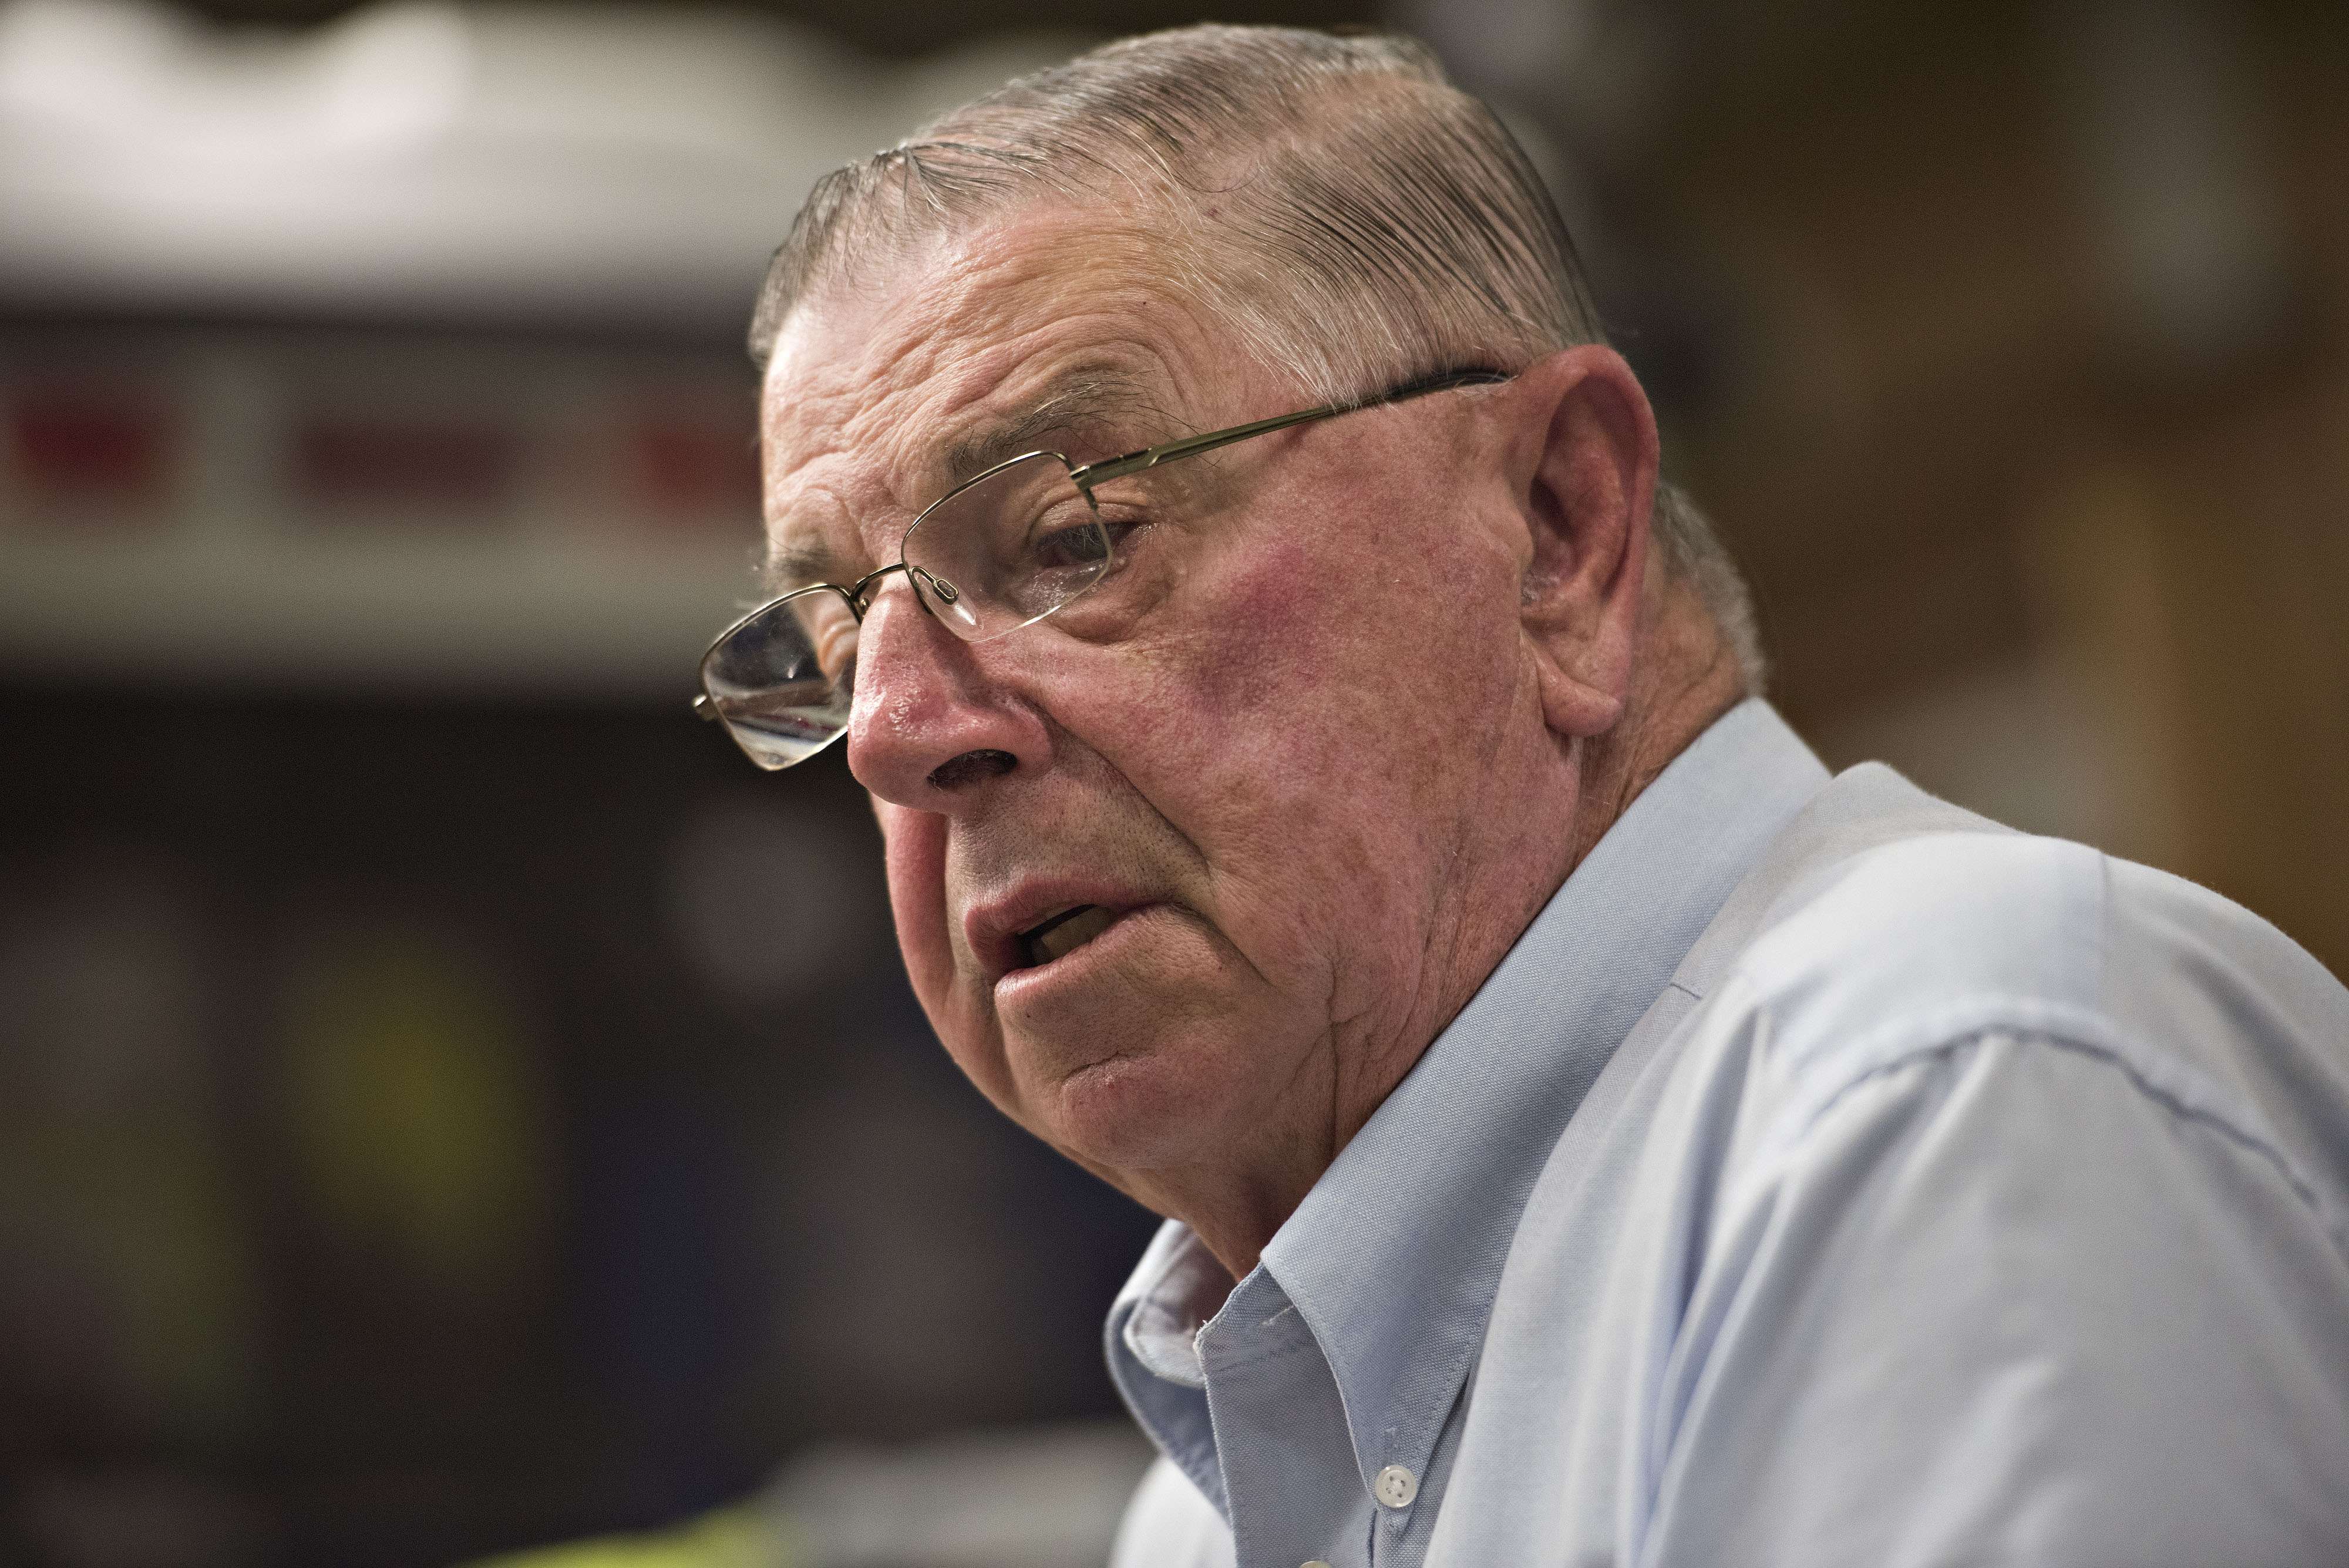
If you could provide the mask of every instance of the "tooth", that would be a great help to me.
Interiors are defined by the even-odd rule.
[[[1033,945],[1049,960],[1063,956],[1104,931],[1116,919],[1115,912],[1098,906],[1092,906],[1059,922],[1032,939]]]

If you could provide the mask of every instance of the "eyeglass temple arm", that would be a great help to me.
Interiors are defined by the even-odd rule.
[[[1071,477],[1081,485],[1102,483],[1125,477],[1166,462],[1204,452],[1275,431],[1349,410],[1345,407],[1331,405],[1277,417],[1163,444],[1087,465],[1072,471]]]
[[[1504,382],[1510,377],[1497,371],[1479,369],[1444,373],[1357,401],[1326,405],[1169,442],[1072,469],[1071,478],[1081,487],[1132,475],[1168,462],[1201,453],[1288,427],[1464,386]]]

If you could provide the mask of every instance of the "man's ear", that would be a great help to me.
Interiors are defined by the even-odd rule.
[[[1601,345],[1585,345],[1556,352],[1523,371],[1510,388],[1512,418],[1506,472],[1527,533],[1520,622],[1537,665],[1545,717],[1553,732],[1569,738],[1602,734],[1619,721],[1630,696],[1659,459],[1659,441],[1652,412],[1639,383],[1619,354]]]

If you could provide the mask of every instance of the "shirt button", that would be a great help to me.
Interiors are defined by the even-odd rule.
[[[1390,1465],[1380,1471],[1373,1484],[1373,1491],[1379,1502],[1391,1509],[1402,1509],[1411,1504],[1416,1496],[1418,1482],[1413,1472],[1406,1468],[1397,1465]]]
[[[1330,1564],[1322,1560],[1316,1559],[1309,1561],[1300,1565],[1300,1568],[1330,1568]]]

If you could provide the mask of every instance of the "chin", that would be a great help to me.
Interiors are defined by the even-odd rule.
[[[1251,1124],[1265,1117],[1270,1096],[1260,1086],[1243,1082],[1263,1061],[1226,1039],[1161,1035],[1136,1048],[1120,1050],[1079,1065],[1047,1073],[1027,1099],[1031,1128],[1066,1154],[1132,1193],[1136,1185],[1128,1176],[1234,1160]]]

